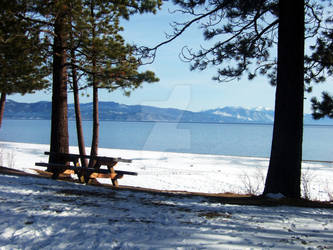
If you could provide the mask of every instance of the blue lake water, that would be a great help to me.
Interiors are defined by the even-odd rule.
[[[109,148],[178,152],[208,154],[217,154],[239,156],[246,156],[269,157],[272,135],[273,125],[233,124],[182,123],[135,122],[124,122],[102,121],[100,124],[100,147]],[[32,143],[48,144],[50,136],[50,121],[46,120],[4,120],[2,128],[0,130],[0,141],[6,141]],[[304,130],[303,149],[303,159],[314,160],[324,160],[333,161],[333,126],[305,126]],[[83,124],[86,145],[89,146],[91,142],[92,121],[84,121]],[[77,145],[75,123],[74,121],[69,121],[70,145]]]

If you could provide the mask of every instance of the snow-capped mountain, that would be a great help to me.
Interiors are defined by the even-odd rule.
[[[119,121],[152,121],[175,122],[195,122],[218,123],[260,123],[271,124],[274,120],[274,111],[263,107],[250,108],[238,107],[226,107],[195,112],[171,108],[160,108],[151,106],[135,105],[128,105],[111,102],[100,102],[99,105],[100,120]],[[50,119],[51,111],[51,102],[21,103],[10,100],[8,100],[5,109],[5,119]],[[82,120],[92,120],[92,103],[86,103],[81,105]],[[304,124],[316,124],[333,125],[333,120],[329,119],[324,119],[317,121],[313,120],[310,114],[306,114],[304,117]],[[69,119],[75,120],[74,104],[69,104],[68,109],[68,113]]]
[[[218,117],[219,117],[220,122],[238,122],[259,123],[273,123],[274,119],[274,111],[260,107],[261,108],[248,109],[241,107],[226,107],[222,108],[215,109],[209,110],[204,112],[210,114],[217,116]]]

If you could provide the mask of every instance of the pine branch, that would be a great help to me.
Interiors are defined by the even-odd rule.
[[[164,45],[169,43],[171,42],[180,36],[193,24],[206,17],[223,8],[223,5],[219,5],[219,6],[212,10],[193,19],[185,24],[184,25],[181,29],[182,30],[178,31],[171,36],[171,38],[158,44],[152,48],[143,47],[139,48],[143,55],[149,57],[148,54],[149,52],[153,51],[152,60],[150,63],[154,63],[153,62],[156,56],[156,53],[157,49]]]

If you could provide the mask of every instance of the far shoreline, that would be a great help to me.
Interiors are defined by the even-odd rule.
[[[267,126],[272,126],[275,124],[273,123],[243,122],[217,122],[195,121],[178,121],[156,120],[120,120],[102,119],[101,117],[100,121],[103,122],[114,122],[135,123],[154,123],[179,124],[177,123],[186,124],[200,124],[231,125],[247,125],[262,126],[260,125]],[[38,119],[20,118],[8,118],[4,117],[3,121],[9,120],[10,121],[47,121],[51,122],[51,119],[37,118]],[[307,123],[302,126],[309,127],[333,127],[333,124],[311,124]],[[83,119],[82,122],[91,122],[94,120],[90,119]],[[69,118],[68,121],[75,122],[75,118]]]

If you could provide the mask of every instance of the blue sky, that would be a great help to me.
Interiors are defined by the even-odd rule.
[[[171,43],[166,45],[158,50],[156,59],[153,64],[147,65],[141,68],[154,71],[160,79],[160,82],[151,84],[144,83],[142,88],[135,90],[130,97],[124,96],[121,91],[117,91],[110,93],[104,90],[100,90],[100,101],[113,101],[129,105],[134,104],[151,105],[161,107],[171,107],[197,111],[226,106],[240,106],[252,108],[253,107],[262,106],[274,109],[275,92],[275,88],[271,86],[266,78],[259,77],[249,81],[245,75],[241,80],[224,83],[219,83],[211,79],[216,73],[216,68],[210,68],[204,71],[190,71],[188,63],[182,62],[179,58],[179,53],[184,46],[188,46],[192,48],[199,48],[204,42],[202,33],[197,27],[193,27],[176,40]],[[170,14],[167,9],[175,9],[170,3],[166,3],[156,15],[148,14],[133,16],[130,21],[124,21],[123,24],[125,28],[124,35],[125,39],[130,43],[134,42],[138,44],[149,46],[153,46],[160,42],[165,40],[165,33],[171,33],[172,30],[169,24],[174,20],[178,20],[183,17],[178,14]],[[17,101],[24,102],[51,101],[51,92],[40,91],[32,95],[12,95],[7,98]],[[305,107],[305,112],[310,113],[310,100],[312,96],[320,96],[321,91],[325,89],[333,92],[333,84],[326,83],[314,87],[313,93],[306,94]],[[93,101],[90,97],[81,97],[81,103]],[[73,103],[71,93],[68,98],[69,103]]]

